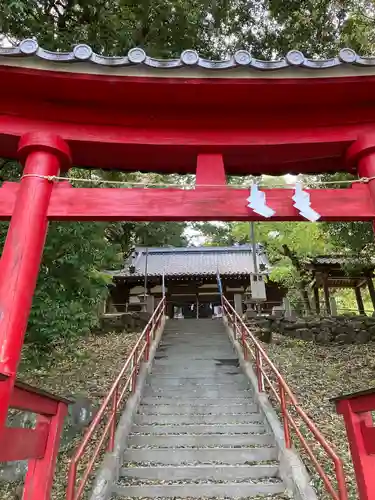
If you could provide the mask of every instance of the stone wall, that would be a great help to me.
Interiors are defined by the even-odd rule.
[[[341,344],[362,343],[366,343],[375,339],[375,318],[364,316],[344,316],[322,317],[310,317],[293,319],[270,316],[269,317],[255,318],[247,321],[248,325],[265,341],[269,341],[273,333],[279,333],[285,336],[323,344],[336,343]]]
[[[94,333],[101,334],[99,333],[118,332],[133,332],[142,331],[147,324],[151,317],[151,314],[147,312],[130,312],[128,313],[121,313],[105,314],[101,316],[99,321],[99,325],[97,329]]]

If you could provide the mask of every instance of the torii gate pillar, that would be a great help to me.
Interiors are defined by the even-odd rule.
[[[0,347],[0,374],[4,380],[0,380],[0,430],[5,426],[10,398],[12,393],[36,283],[48,227],[47,212],[54,183],[40,176],[56,176],[61,169],[68,169],[71,164],[69,147],[60,137],[43,133],[30,133],[21,137],[18,149],[20,161],[25,165],[24,174],[21,181],[0,263]]]
[[[356,166],[360,177],[364,177],[371,178],[375,177],[375,134],[367,134],[358,138],[349,149],[347,154],[347,158],[349,165]],[[375,206],[375,179],[373,179],[368,181],[369,189],[374,206]],[[373,221],[373,228],[375,233],[375,221]]]

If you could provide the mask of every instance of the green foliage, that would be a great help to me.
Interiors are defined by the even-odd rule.
[[[322,230],[330,240],[336,252],[354,255],[365,263],[372,257],[375,249],[374,231],[370,222],[335,222],[333,223],[321,223]],[[317,180],[329,183],[322,186],[333,189],[348,188],[348,184],[341,181],[357,179],[353,175],[343,172],[333,174],[326,174],[315,177]],[[307,181],[313,188],[315,179],[307,178]]]
[[[1,5],[0,24],[0,44],[2,36],[15,45],[21,38],[36,37],[44,48],[52,50],[66,50],[76,43],[89,43],[96,52],[108,55],[122,55],[133,46],[143,46],[149,55],[157,57],[178,56],[184,49],[195,48],[202,56],[221,58],[239,48],[249,49],[254,57],[272,58],[284,55],[288,50],[298,48],[308,56],[329,56],[337,53],[340,47],[348,45],[363,53],[373,52],[375,18],[373,2],[369,0],[235,0],[174,0],[164,1],[98,0],[91,2],[84,0],[3,0]],[[96,306],[106,289],[106,279],[101,270],[117,264],[133,245],[182,245],[186,243],[185,232],[186,224],[180,223],[128,223],[96,224],[91,223],[51,224],[48,236],[26,340],[44,348],[63,339],[70,339],[89,330],[96,319]],[[291,286],[298,279],[290,260],[281,251],[284,244],[299,258],[329,251],[332,246],[361,252],[372,251],[373,235],[369,224],[350,224],[268,223],[256,224],[257,239],[265,244],[274,267],[272,278]],[[209,243],[230,245],[248,241],[248,224],[205,223],[192,226],[205,234]],[[80,175],[99,179],[111,179],[139,181],[139,175],[101,172],[75,171]],[[20,170],[17,164],[0,159],[0,180],[19,180]],[[6,223],[0,224],[0,242],[5,239]],[[165,177],[151,174],[148,179],[169,182]],[[176,176],[172,176],[172,182],[187,182]],[[275,181],[268,179],[270,186]],[[233,179],[228,182],[240,182]]]
[[[1,7],[0,32],[16,44],[19,39],[35,36],[45,48],[53,50],[65,50],[77,43],[87,42],[95,51],[109,55],[122,55],[133,46],[143,46],[151,56],[166,57],[179,55],[182,50],[193,47],[206,57],[225,57],[230,49],[244,48],[251,50],[254,57],[278,57],[293,48],[298,48],[310,56],[330,56],[337,53],[338,48],[347,45],[364,53],[368,52],[374,43],[374,8],[372,0],[263,0],[211,0],[144,0],[140,2],[129,0],[98,0],[91,2],[83,0],[3,0]]]
[[[108,292],[107,286],[110,278],[103,270],[121,266],[123,262],[123,258],[133,245],[138,244],[148,245],[185,244],[184,234],[185,224],[175,223],[89,223],[63,223],[50,223],[26,336],[28,347],[28,354],[39,359],[49,350],[63,343],[70,343],[78,337],[86,334],[97,324],[99,303],[104,299]],[[21,174],[21,168],[17,162],[3,161],[1,172],[1,181],[18,180]],[[76,169],[72,169],[70,173],[71,177],[90,178],[97,176],[100,184],[102,177],[99,172],[93,172]],[[4,243],[9,223],[1,222],[0,227],[0,250]]]

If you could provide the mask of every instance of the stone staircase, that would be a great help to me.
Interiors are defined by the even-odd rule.
[[[165,331],[155,357],[152,373],[147,380],[142,400],[129,437],[119,480],[114,489],[114,498],[192,498],[213,497],[228,498],[270,496],[284,493],[285,487],[278,475],[277,451],[274,440],[253,400],[250,385],[238,366],[238,362],[221,320],[171,320],[167,322]]]

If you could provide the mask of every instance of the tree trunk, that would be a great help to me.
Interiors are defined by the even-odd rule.
[[[299,286],[302,300],[304,305],[305,311],[311,314],[311,306],[307,289],[309,283],[304,279],[303,275],[303,271],[299,260],[295,254],[290,250],[288,246],[284,244],[282,247],[283,249],[283,254],[290,259],[293,266],[298,273],[301,279]]]

